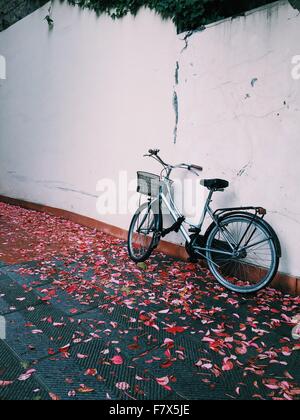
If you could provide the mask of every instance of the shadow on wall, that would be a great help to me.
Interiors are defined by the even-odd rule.
[[[298,10],[300,13],[300,0],[289,0],[289,2],[293,8]]]
[[[251,1],[247,0],[240,1],[238,6],[235,2],[222,1],[211,1],[206,4],[204,15],[203,14],[203,10],[201,7],[201,13],[198,20],[193,21],[194,18],[191,12],[191,20],[190,27],[180,27],[182,16],[176,14],[174,18],[179,32],[196,29],[195,25],[199,28],[205,20],[208,23],[227,17],[238,15],[244,13],[241,11],[252,9],[272,2],[271,0]],[[0,0],[0,32],[4,30],[46,4],[50,0],[17,0],[8,2],[7,0]],[[300,0],[288,0],[292,7],[300,11]],[[72,0],[59,0],[61,3],[68,2],[72,4],[79,3]],[[51,30],[53,22],[51,22],[46,17]],[[91,3],[97,3],[97,0]],[[140,2],[147,4],[146,0],[145,2]]]
[[[13,0],[15,1],[0,0],[0,32],[6,29],[10,26],[17,22],[49,2],[49,0]]]

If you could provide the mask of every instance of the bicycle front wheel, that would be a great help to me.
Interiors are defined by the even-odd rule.
[[[276,239],[266,223],[248,216],[238,215],[233,215],[224,218],[220,223],[219,226],[215,225],[208,235],[206,246],[207,250],[206,254],[210,270],[217,280],[225,287],[233,291],[241,293],[251,293],[256,292],[266,286],[271,282],[278,270],[279,258],[276,246]]]
[[[156,246],[158,242],[157,234],[158,228],[158,216],[153,209],[151,203],[145,203],[138,209],[133,218],[129,229],[128,238],[128,250],[130,258],[135,262],[143,262],[147,260]]]

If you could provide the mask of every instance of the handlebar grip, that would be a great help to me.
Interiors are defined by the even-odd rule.
[[[195,164],[189,166],[194,169],[199,171],[203,171],[203,168],[197,165],[193,165]]]

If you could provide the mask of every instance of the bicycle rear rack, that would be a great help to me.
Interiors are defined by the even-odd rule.
[[[267,212],[265,208],[261,207],[257,207],[249,206],[247,207],[239,207],[225,208],[221,208],[214,211],[213,215],[216,216],[220,216],[225,213],[236,212],[241,212],[249,210],[255,212],[254,217],[259,216],[262,218],[266,215]]]

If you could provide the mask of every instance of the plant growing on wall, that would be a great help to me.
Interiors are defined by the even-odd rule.
[[[231,0],[67,0],[70,4],[93,10],[99,15],[105,13],[115,19],[123,17],[129,13],[135,15],[139,10],[143,6],[155,11],[165,19],[172,19],[177,27],[178,32],[194,30],[214,21],[231,16],[242,14],[246,11],[272,2],[272,0],[241,0],[234,2]]]

